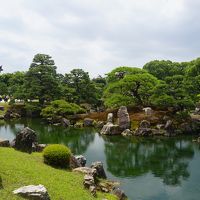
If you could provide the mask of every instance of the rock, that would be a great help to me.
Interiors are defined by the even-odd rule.
[[[107,122],[113,123],[113,113],[108,113],[107,118]]]
[[[163,124],[157,124],[156,127],[158,130],[164,129],[165,125]]]
[[[86,158],[84,156],[80,155],[76,156],[71,156],[70,163],[70,168],[75,169],[75,168],[84,167],[86,163]]]
[[[84,182],[83,183],[85,188],[89,189],[91,187],[89,186],[94,186],[95,185],[95,181],[93,176],[91,175],[86,174],[84,177]]]
[[[90,192],[92,195],[92,196],[96,197],[97,196],[96,191],[97,193],[96,188],[95,186],[90,186],[89,188]]]
[[[86,158],[82,155],[77,155],[75,156],[74,156],[77,161],[79,165],[79,167],[85,167],[86,162]]]
[[[30,153],[32,152],[32,148],[33,144],[37,142],[37,137],[35,131],[34,131],[28,127],[27,127],[23,129],[16,135],[16,137],[13,142],[13,147],[18,150]]]
[[[127,198],[127,197],[124,192],[124,191],[119,188],[114,188],[112,192],[113,194],[117,196],[119,200],[126,200]]]
[[[100,132],[101,134],[106,135],[117,135],[121,134],[121,132],[119,126],[120,125],[115,125],[109,122],[107,124],[103,126],[102,130]]]
[[[131,127],[130,118],[128,113],[127,108],[126,106],[121,106],[120,109],[119,109],[117,114],[118,118],[118,122],[120,130],[122,130],[122,131],[126,129],[130,129]]]
[[[47,145],[48,144],[36,144],[36,152],[42,152]]]
[[[62,118],[61,120],[61,124],[65,127],[69,127],[70,125],[70,120],[66,119],[67,118]]]
[[[153,134],[153,132],[151,128],[138,128],[137,130],[136,128],[135,135],[138,136],[149,136]]]
[[[84,125],[84,127],[90,127],[94,126],[94,120],[95,119],[85,118],[83,123]]]
[[[93,162],[91,165],[91,168],[94,169],[96,169],[97,173],[97,177],[105,179],[107,178],[105,171],[103,167],[103,163],[99,161],[95,161],[97,162]]]
[[[132,136],[133,134],[133,132],[129,129],[124,130],[121,134],[123,136]]]
[[[90,175],[94,177],[98,176],[97,175],[97,170],[93,168],[85,167],[80,167],[73,169],[73,172],[78,172],[84,174]]]
[[[167,120],[167,121],[164,128],[167,132],[167,135],[170,136],[174,134],[174,130],[175,128],[172,120]]]
[[[50,200],[50,198],[46,188],[42,185],[27,185],[29,186],[25,186],[13,191],[14,194],[17,195],[21,196],[22,197],[27,199],[42,200]]]
[[[100,128],[98,129],[103,128],[104,124],[105,124],[104,121],[98,121],[96,125],[96,128]]]
[[[153,111],[151,107],[147,107],[142,109],[144,110],[146,115],[152,115]]]
[[[75,125],[74,123],[74,128],[83,128],[83,123],[79,122],[78,121]]]
[[[140,123],[139,128],[150,128],[150,122],[146,120],[142,120]]]
[[[1,140],[0,138],[0,147],[10,147],[10,144],[9,140]]]
[[[0,120],[4,120],[4,115],[0,115]]]

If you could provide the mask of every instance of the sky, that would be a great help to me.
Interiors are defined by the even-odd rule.
[[[3,65],[4,72],[27,71],[35,54],[42,53],[51,55],[55,62],[59,73],[68,73],[75,68],[81,68],[88,72],[93,77],[106,74],[116,67],[121,66],[141,67],[146,63],[152,60],[156,60],[168,59],[174,61],[189,61],[200,56],[200,11],[200,0],[39,0],[0,0],[0,65]]]

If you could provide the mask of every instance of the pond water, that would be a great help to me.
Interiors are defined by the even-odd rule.
[[[192,137],[162,138],[125,138],[121,136],[117,136],[103,137],[97,133],[94,129],[84,129],[80,130],[76,129],[69,129],[47,125],[38,120],[19,120],[6,123],[0,120],[0,138],[12,140],[15,136],[18,130],[24,127],[28,126],[38,132],[39,143],[60,143],[69,146],[74,154],[83,154],[87,159],[87,164],[89,165],[94,161],[98,160],[103,162],[108,178],[112,180],[120,181],[121,187],[131,200],[200,200],[200,146],[197,144],[192,142]]]

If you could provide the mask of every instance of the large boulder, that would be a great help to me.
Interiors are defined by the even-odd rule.
[[[125,106],[121,106],[120,109],[119,109],[117,114],[118,118],[118,122],[119,126],[122,131],[126,129],[130,129],[131,128],[131,124],[129,115],[127,109],[127,107]]]
[[[18,150],[30,153],[32,152],[33,148],[32,148],[37,141],[37,137],[35,131],[31,129],[28,127],[27,127],[23,129],[16,135],[16,137],[12,143],[14,148]]]
[[[106,135],[117,135],[121,134],[121,129],[120,131],[119,125],[115,125],[109,122],[107,124],[103,126],[102,130],[100,132],[101,134]]]
[[[10,147],[10,143],[9,140],[6,140],[0,139],[0,147]]]
[[[97,162],[93,162],[91,165],[91,168],[96,169],[97,173],[97,177],[105,179],[107,178],[105,171],[103,167],[103,163],[99,161],[95,161]]]
[[[129,129],[124,130],[121,134],[123,136],[132,136],[133,134],[133,132]]]
[[[46,188],[42,185],[27,185],[29,186],[25,186],[13,191],[14,194],[17,195],[18,195],[24,198],[32,200],[32,199],[37,200],[50,200],[50,198]]]

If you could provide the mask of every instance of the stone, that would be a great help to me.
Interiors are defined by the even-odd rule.
[[[31,153],[33,149],[32,148],[33,144],[37,142],[37,137],[35,131],[31,129],[28,127],[27,127],[23,129],[16,135],[16,137],[13,142],[13,147],[17,150],[23,151],[26,152]]]
[[[85,128],[86,127],[90,127],[94,126],[94,119],[86,118],[85,118],[83,122]]]
[[[113,113],[108,113],[107,118],[107,122],[110,123],[108,122],[113,123]]]
[[[91,168],[94,169],[96,169],[97,173],[97,177],[105,179],[107,178],[105,171],[103,167],[103,163],[99,161],[95,161],[97,162],[93,162],[91,165]]]
[[[96,193],[97,191],[95,186],[90,186],[89,189],[92,196],[96,197],[98,195]]]
[[[27,185],[29,186],[25,186],[13,191],[14,194],[17,195],[21,196],[22,197],[27,199],[42,200],[50,200],[50,198],[46,188],[42,185]]]
[[[95,181],[93,176],[91,175],[86,174],[84,177],[84,182],[83,183],[85,188],[89,189],[91,187],[89,186],[94,186],[95,185]]]
[[[48,144],[36,144],[36,152],[42,152],[47,145]]]
[[[61,120],[61,124],[65,127],[69,127],[70,125],[70,120],[66,119],[67,118],[62,118]]]
[[[138,128],[137,130],[136,128],[135,135],[138,136],[149,136],[153,134],[153,132],[151,128]]]
[[[98,121],[96,125],[96,128],[100,129],[103,128],[104,124],[105,125],[104,121]]]
[[[74,156],[77,161],[79,165],[79,167],[85,167],[87,159],[86,161],[86,158],[82,155],[78,155]]]
[[[0,147],[10,147],[10,143],[9,140],[4,140],[0,139]]]
[[[164,128],[167,132],[167,135],[170,136],[174,134],[174,128],[175,130],[174,125],[172,120],[167,120],[167,121]]]
[[[114,188],[112,192],[113,194],[117,196],[119,200],[127,200],[127,196],[125,195],[124,191],[119,188]]]
[[[0,120],[4,120],[4,115],[0,115]]]
[[[140,123],[139,128],[150,128],[150,122],[146,120],[142,120]]]
[[[4,106],[0,106],[0,110],[3,111],[5,110]]]
[[[100,134],[107,135],[117,135],[121,134],[121,129],[120,131],[119,125],[115,125],[109,122],[105,125],[104,125],[100,132]]]
[[[129,115],[127,109],[127,107],[125,106],[121,106],[120,109],[119,109],[117,114],[118,118],[118,122],[120,130],[122,130],[122,131],[126,129],[130,129],[131,128],[131,124]]]
[[[133,132],[129,129],[124,130],[121,134],[123,136],[132,136],[133,134]]]
[[[83,128],[83,123],[79,122],[78,122],[74,124],[74,128]]]
[[[144,110],[146,115],[152,115],[153,111],[151,107],[146,107],[142,109]]]
[[[97,175],[97,170],[93,168],[85,167],[80,167],[73,169],[73,172],[78,172],[84,174],[90,175],[94,177],[98,176]]]

